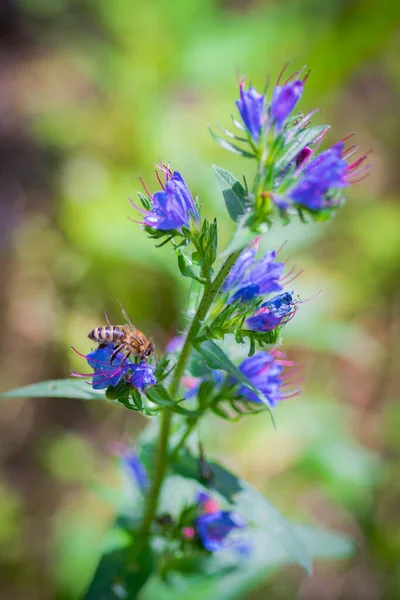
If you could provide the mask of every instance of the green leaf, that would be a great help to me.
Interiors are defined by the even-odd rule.
[[[322,125],[303,130],[296,134],[296,136],[292,143],[290,143],[288,149],[274,165],[277,172],[280,172],[288,166],[296,157],[303,148],[312,143],[329,127],[325,125]]]
[[[133,600],[150,575],[153,569],[153,558],[149,547],[145,547],[138,555],[132,556],[133,550],[132,545],[127,548],[118,549],[103,555],[99,563],[89,588],[84,596],[84,600]]]
[[[104,391],[100,390],[95,390],[83,380],[69,379],[54,380],[42,382],[11,390],[0,395],[1,398],[70,398],[86,400],[101,400],[113,403],[119,403],[114,400],[107,400]]]
[[[267,402],[265,397],[257,388],[253,386],[249,379],[236,367],[225,353],[216,343],[211,340],[208,340],[200,344],[195,345],[197,349],[204,357],[208,365],[212,369],[221,369],[228,373],[238,381],[243,384],[257,396],[262,404],[268,408],[274,425],[275,423],[271,408]]]
[[[226,170],[213,164],[213,168],[217,182],[222,192],[228,212],[233,221],[237,222],[244,214],[249,204],[248,193],[238,180],[230,173]]]
[[[255,158],[255,155],[244,150],[235,144],[233,144],[218,136],[210,129],[211,135],[216,142],[222,147],[236,154],[238,154],[244,157],[251,158]]]

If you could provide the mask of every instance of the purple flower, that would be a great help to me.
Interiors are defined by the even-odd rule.
[[[148,475],[142,463],[136,453],[132,449],[122,457],[122,462],[123,466],[132,480],[142,491],[146,491],[149,486],[149,480]]]
[[[283,374],[283,366],[293,366],[294,362],[285,360],[285,355],[273,350],[272,352],[258,352],[252,356],[245,359],[239,366],[239,370],[248,378],[252,385],[260,391],[264,396],[266,401],[270,407],[276,406],[278,402],[284,399],[298,395],[301,392],[296,388],[284,392],[283,389],[292,384],[284,381]],[[246,399],[256,403],[261,404],[260,400],[254,392],[242,384],[238,391],[238,395]]]
[[[288,116],[292,113],[304,90],[304,81],[296,80],[292,82],[288,82],[282,86],[277,85],[274,90],[270,108],[270,114],[278,130],[281,129]]]
[[[251,87],[247,90],[244,89],[245,82],[243,79],[240,83],[240,99],[235,101],[244,124],[254,142],[258,142],[262,126],[265,113],[265,95],[258,93],[254,87]]]
[[[243,302],[247,302],[256,296],[268,294],[281,291],[282,287],[279,282],[284,270],[284,264],[275,260],[277,253],[274,251],[268,252],[258,261],[255,260],[255,250],[252,248],[246,248],[241,254],[226,281],[224,287],[225,291],[229,290],[233,293],[228,301],[233,302],[239,300]]]
[[[133,371],[132,375],[127,380],[134,385],[137,389],[143,390],[155,384],[156,380],[154,373],[155,367],[151,365],[145,361],[138,363],[131,363],[130,367]]]
[[[241,553],[248,552],[248,544],[244,544],[242,540],[233,539],[228,536],[235,530],[245,528],[246,524],[237,514],[232,511],[226,511],[220,510],[218,502],[212,499],[206,493],[201,493],[198,497],[198,501],[204,514],[198,516],[194,523],[196,531],[204,548],[210,552],[214,552],[229,548],[237,548]]]
[[[284,292],[262,304],[260,309],[252,316],[246,319],[247,326],[252,330],[262,332],[269,331],[275,328],[291,319],[295,313],[296,307],[293,297],[293,292]]]
[[[123,379],[127,382],[142,390],[156,382],[154,374],[155,367],[143,361],[140,363],[130,363],[122,352],[118,352],[111,364],[110,362],[115,346],[111,343],[104,347],[100,347],[86,355],[83,355],[75,350],[78,354],[86,359],[90,367],[94,369],[94,372],[89,374],[80,374],[73,372],[71,374],[77,377],[92,377],[92,388],[98,390],[105,389],[111,386],[115,387]]]
[[[247,246],[241,253],[237,259],[234,265],[230,271],[225,281],[223,286],[224,290],[231,289],[241,284],[244,279],[246,274],[254,264],[255,257],[256,251],[253,247]]]
[[[162,231],[179,230],[184,226],[189,228],[191,219],[198,221],[199,217],[194,200],[188,187],[181,174],[177,171],[171,172],[169,168],[161,164],[159,167],[164,176],[165,181],[163,183],[157,172],[157,177],[162,189],[153,195],[150,194],[145,186],[144,187],[152,204],[152,208],[148,210],[143,209],[131,202],[134,207],[144,215],[143,220],[140,224]]]
[[[326,195],[330,189],[344,188],[348,185],[345,179],[348,166],[347,162],[342,157],[342,153],[344,149],[344,143],[340,142],[331,148],[321,153],[306,164],[296,185],[292,188],[288,194],[290,199],[297,204],[316,210],[320,209],[326,204]]]
[[[309,148],[305,148],[297,163],[298,167],[298,180],[285,195],[274,195],[274,202],[280,208],[285,210],[292,205],[302,206],[315,211],[334,206],[338,203],[334,198],[335,193],[355,182],[368,167],[361,166],[368,156],[362,156],[350,165],[346,159],[358,148],[355,146],[345,150],[343,141],[324,151],[311,159],[312,152]]]

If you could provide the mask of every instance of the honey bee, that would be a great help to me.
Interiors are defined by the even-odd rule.
[[[106,346],[107,344],[114,343],[114,350],[110,358],[110,365],[120,351],[126,355],[121,364],[122,364],[131,356],[144,360],[148,360],[150,356],[154,354],[155,350],[155,346],[153,342],[149,341],[144,334],[135,327],[126,311],[122,307],[122,314],[129,323],[125,325],[118,325],[114,326],[110,324],[106,315],[107,326],[97,327],[89,332],[88,337],[98,343],[100,348]]]

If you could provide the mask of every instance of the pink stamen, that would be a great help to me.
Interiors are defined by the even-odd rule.
[[[344,159],[346,159],[348,158],[353,154],[360,148],[359,145],[353,144],[343,151],[342,155],[340,156]]]
[[[133,202],[132,198],[129,197],[129,201],[132,207],[143,214],[145,214],[146,215],[148,211],[147,211],[142,207],[139,206]]]
[[[345,142],[346,141],[352,137],[356,136],[355,135],[355,133],[351,133],[349,134],[345,137],[340,140],[341,142]]]
[[[292,367],[296,364],[295,363],[294,361],[291,361],[280,359],[276,360],[275,359],[275,363],[280,366]]]
[[[300,304],[302,304],[310,301],[313,300],[318,297],[322,294],[322,291],[319,291],[318,293],[313,296],[308,298],[304,300],[300,300],[300,298],[297,302]]]
[[[296,266],[293,266],[290,271],[279,280],[281,284],[284,280],[289,277],[294,273]],[[285,265],[287,261],[285,261],[284,263]],[[287,260],[289,260],[288,258]]]
[[[358,183],[365,180],[365,179],[369,177],[370,173],[367,173],[361,177],[355,179],[353,178],[347,180],[347,181],[349,184],[353,184]]]
[[[276,256],[278,256],[278,255],[287,244],[288,242],[288,240],[286,240],[278,249],[276,252]]]
[[[161,188],[165,191],[165,186],[163,182],[162,182],[158,171],[157,170],[155,171],[156,177],[159,183]]]
[[[128,216],[128,218],[130,221],[135,223],[136,224],[143,225],[146,224],[142,221],[140,221],[133,219],[133,218]]]
[[[287,276],[282,279],[285,279],[285,283],[283,285],[287,286],[288,284],[293,282],[296,279],[302,274],[303,274],[305,270],[303,269],[302,269],[290,279],[285,278],[287,277]]]
[[[309,69],[305,75],[302,80],[303,86],[306,83],[311,73],[311,69]],[[305,68],[304,66],[303,69]]]
[[[280,85],[280,81],[283,75],[283,74],[287,68],[290,63],[288,61],[283,68],[279,74],[278,78],[276,82],[276,86],[278,86]]]
[[[92,377],[94,373],[93,372],[88,374],[81,374],[71,370],[70,373],[72,376],[80,378],[85,378]]]
[[[358,167],[360,165],[367,159],[367,155],[364,155],[358,159],[353,163],[347,167],[347,172],[352,171]]]
[[[282,357],[282,358],[286,356],[286,354],[282,352],[281,352],[278,350],[274,349],[270,351],[270,354],[277,357]]]
[[[258,251],[260,240],[261,236],[257,236],[248,244],[250,248],[255,249],[253,250]]]
[[[157,168],[165,174],[166,178],[167,179],[172,177],[172,173],[170,169],[170,163],[167,164],[169,165],[164,165],[161,161],[160,165],[155,165]]]
[[[149,198],[152,198],[150,199],[154,200],[153,196],[150,193],[142,177],[139,177],[139,181],[141,182],[142,186]]]
[[[86,355],[84,355],[78,351],[75,347],[71,345],[71,349],[81,357],[86,359]]]
[[[288,79],[287,79],[283,85],[285,86],[293,79],[299,74],[299,71],[294,72]]]
[[[292,393],[283,395],[282,398],[286,400],[287,399],[297,397],[301,395],[301,390],[297,390],[297,391]]]

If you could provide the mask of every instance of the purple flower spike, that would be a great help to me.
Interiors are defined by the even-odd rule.
[[[293,297],[293,292],[285,292],[264,303],[258,311],[252,316],[246,319],[246,323],[249,328],[254,331],[265,332],[274,329],[290,320],[295,313],[296,307]]]
[[[122,462],[123,466],[134,483],[138,486],[140,490],[145,491],[149,488],[149,478],[147,472],[139,458],[136,453],[132,450],[131,450],[122,457]]]
[[[254,87],[251,87],[247,90],[244,89],[245,81],[243,80],[240,84],[240,99],[235,101],[244,124],[254,142],[258,142],[262,126],[265,113],[265,95],[258,93]]]
[[[143,220],[141,224],[160,231],[180,230],[183,226],[189,227],[192,219],[198,221],[199,217],[194,200],[188,187],[181,174],[177,171],[171,172],[169,168],[161,164],[159,168],[166,180],[163,182],[157,172],[157,177],[162,189],[153,195],[150,194],[145,186],[144,187],[147,194],[152,203],[152,208],[149,210],[145,210],[136,206],[132,201],[132,205],[144,215]]]
[[[278,130],[281,129],[288,116],[292,113],[304,90],[304,81],[296,80],[288,83],[282,86],[276,86],[273,93],[273,96],[270,107],[270,114]]]

